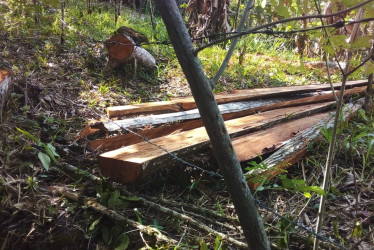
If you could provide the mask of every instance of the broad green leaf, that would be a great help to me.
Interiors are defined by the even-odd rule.
[[[40,140],[28,132],[23,130],[19,128],[16,128],[17,130],[23,134],[28,138],[32,140],[36,143],[40,142]]]
[[[284,6],[278,6],[277,9],[277,13],[284,18],[289,18],[290,14],[289,16],[288,8]]]
[[[127,249],[130,242],[130,240],[127,234],[123,233],[125,234],[122,234],[119,238],[118,242],[120,242],[118,246],[114,249],[117,250],[125,250]]]
[[[332,43],[332,45],[345,48],[349,48],[351,46],[347,43],[346,38],[346,36],[344,35],[334,35],[329,38],[331,43]]]
[[[56,148],[50,143],[48,143],[47,146],[51,151],[52,152],[54,156],[59,157],[59,155],[56,151]]]
[[[49,170],[49,168],[51,161],[50,157],[46,154],[42,152],[39,152],[38,154],[38,158],[39,158],[42,164],[47,171]]]
[[[214,250],[222,249],[222,237],[218,235],[217,236],[214,243]]]
[[[365,65],[364,74],[367,76],[371,75],[369,74],[374,74],[374,63],[370,61],[368,61]]]
[[[327,53],[333,56],[335,55],[335,51],[333,47],[330,45],[322,45],[323,50]]]
[[[100,222],[101,218],[100,218],[96,220],[90,225],[89,230],[90,231],[94,230],[96,225]]]
[[[357,37],[353,42],[351,46],[353,47],[351,48],[369,48],[371,47],[371,43],[370,42],[372,38],[373,37],[365,36],[360,36],[362,37]]]

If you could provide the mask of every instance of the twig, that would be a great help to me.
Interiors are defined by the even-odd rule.
[[[194,226],[211,234],[218,235],[224,240],[238,247],[243,248],[248,248],[247,244],[237,240],[224,234],[217,231],[201,223],[186,215],[184,215],[173,210],[155,203],[144,198],[138,196],[139,199],[143,204],[158,210],[164,213],[169,214],[174,217],[182,220]],[[82,170],[80,170],[74,166],[65,163],[60,165],[67,170],[80,173],[78,172]],[[100,178],[91,174],[86,173],[86,176],[92,180],[96,181],[100,181]],[[126,190],[120,188],[122,192],[129,196],[133,196],[133,194]],[[119,187],[119,185],[112,184],[115,187]],[[101,206],[101,204],[97,204]]]
[[[183,203],[185,202],[178,202],[156,197],[150,196],[147,195],[147,199],[148,199],[152,201],[157,202],[157,201],[163,204],[174,207],[183,207],[195,212],[200,213],[198,214],[208,215],[215,218],[224,220],[229,221],[233,223],[239,223],[238,218],[229,216],[224,214],[220,214],[212,210],[189,204]]]

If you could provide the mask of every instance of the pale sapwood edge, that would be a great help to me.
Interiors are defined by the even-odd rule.
[[[194,53],[195,55],[202,50],[206,48],[225,41],[231,39],[236,38],[249,34],[253,33],[256,31],[270,27],[275,25],[289,22],[309,19],[316,18],[326,18],[339,15],[350,11],[361,7],[369,3],[374,1],[374,0],[368,0],[353,6],[347,9],[333,13],[324,15],[325,14],[317,14],[304,16],[285,19],[280,20],[268,23],[268,24],[261,25],[243,32],[217,40],[200,47],[195,49]]]

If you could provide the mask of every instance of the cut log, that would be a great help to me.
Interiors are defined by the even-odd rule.
[[[145,40],[140,35],[144,36],[143,34],[137,33],[135,34],[140,34],[139,36],[134,35],[134,33],[125,32],[129,30],[123,30],[123,28],[131,29],[127,27],[121,27],[114,36],[113,36],[105,43],[108,49],[109,55],[109,59],[106,66],[106,70],[115,68],[120,66],[135,59],[137,63],[147,68],[152,69],[156,68],[156,62],[153,56],[147,51],[141,47],[138,46],[138,42]]]
[[[8,96],[8,91],[10,87],[11,81],[11,75],[10,71],[4,70],[0,70],[0,121],[2,121],[2,114],[5,103]]]
[[[281,108],[316,103],[320,103],[334,100],[334,96],[331,92],[330,94],[319,95],[293,100],[285,101],[279,98],[274,99],[243,102],[220,104],[219,108],[224,119],[227,120],[241,117],[252,114],[256,112],[261,112]],[[142,128],[148,126],[156,126],[161,124],[181,122],[186,120],[199,119],[200,115],[197,109],[196,109],[186,111],[156,115],[152,115],[113,121],[95,123],[91,123],[91,128],[101,128],[108,132],[120,131],[121,129],[132,128]],[[344,92],[344,98],[347,98],[357,94],[363,95],[367,87],[357,87]]]
[[[242,101],[257,100],[264,98],[277,97],[319,91],[329,90],[331,89],[329,84],[317,84],[315,85],[309,85],[286,87],[265,88],[259,89],[236,90],[230,93],[223,93],[215,95],[215,99],[219,104]],[[148,103],[111,107],[107,108],[107,113],[109,118],[132,115],[135,114],[141,114],[153,112],[175,112],[189,110],[196,108],[196,105],[192,97],[184,97],[180,98],[177,98],[170,101],[165,101]],[[364,86],[367,84],[367,80],[359,80],[355,81],[351,81],[347,82],[346,89],[360,86]],[[335,89],[340,89],[341,83],[334,83],[333,85]]]
[[[133,183],[155,172],[159,169],[172,163],[176,160],[172,155],[168,154],[165,150],[179,156],[189,155],[193,152],[206,148],[209,143],[209,138],[203,126],[186,132],[154,139],[149,142],[143,142],[101,154],[99,157],[99,163],[103,175],[111,178],[116,181],[124,183]],[[269,111],[263,113],[231,120],[224,123],[231,137],[237,137],[245,134],[263,129],[285,121],[291,120],[321,112],[330,108],[336,102],[329,102],[327,103],[301,106]]]
[[[279,174],[285,169],[294,164],[303,158],[307,152],[307,147],[310,142],[320,136],[321,133],[320,130],[323,127],[330,128],[333,126],[334,118],[334,114],[330,115],[312,127],[303,131],[290,140],[280,149],[269,157],[263,162],[267,169],[259,169],[246,173],[245,176],[251,189],[257,188],[260,184],[258,180],[254,181],[252,180],[255,176],[259,176],[263,179],[270,179]],[[355,114],[358,110],[362,108],[364,103],[364,99],[360,99],[353,104],[348,104],[343,108],[342,117],[343,120],[346,121]]]

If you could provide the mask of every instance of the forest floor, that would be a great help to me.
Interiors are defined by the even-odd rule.
[[[107,60],[103,44],[81,40],[76,47],[60,45],[58,35],[45,35],[39,29],[31,28],[27,32],[16,28],[16,22],[10,24],[5,21],[0,28],[0,69],[10,69],[12,73],[12,88],[0,124],[0,240],[1,249],[160,249],[168,249],[177,246],[183,249],[238,249],[245,240],[236,216],[235,210],[223,180],[181,164],[161,171],[150,179],[135,186],[125,186],[114,183],[100,175],[97,159],[99,152],[91,150],[85,142],[76,142],[74,138],[90,119],[106,119],[105,107],[149,101],[167,100],[174,96],[185,96],[190,94],[189,88],[179,68],[168,64],[171,59],[162,54],[155,56],[160,65],[156,73],[140,69],[132,80],[132,65],[108,75],[101,74]],[[332,190],[327,202],[325,222],[322,233],[326,242],[321,243],[322,248],[337,248],[331,241],[348,248],[372,249],[374,245],[373,226],[374,216],[373,155],[358,141],[355,149],[359,154],[346,151],[344,146],[339,146],[334,160]],[[305,228],[314,229],[320,196],[313,194],[308,198],[301,192],[292,192],[282,187],[281,178],[276,178],[254,196],[267,206],[258,208],[273,248],[307,249],[312,247],[313,234]],[[327,141],[316,142],[310,150],[313,154],[288,170],[287,177],[291,179],[304,179],[308,185],[319,185],[322,181],[327,148]],[[371,139],[374,134],[374,123],[372,117],[361,115],[339,135],[340,142],[364,129]],[[49,167],[40,162],[46,152],[46,147],[55,152],[56,162],[52,161]],[[222,80],[221,90],[229,88],[237,79],[227,77]],[[215,162],[204,163],[194,162],[204,167],[217,168]],[[153,235],[156,228],[167,238],[162,240]],[[200,226],[205,225],[226,236],[221,236]],[[296,227],[291,221],[301,224],[304,228]],[[140,230],[142,225],[150,226],[144,230]],[[72,193],[79,196],[75,201]],[[107,210],[97,204],[105,206]]]

